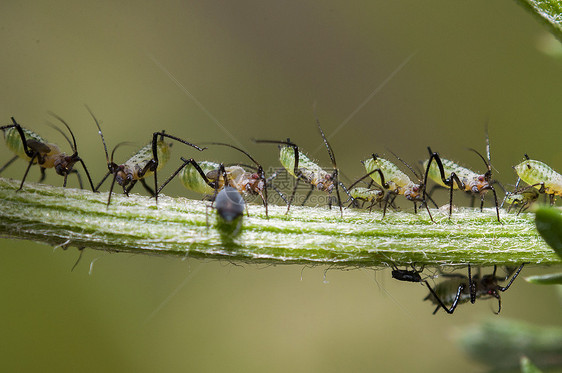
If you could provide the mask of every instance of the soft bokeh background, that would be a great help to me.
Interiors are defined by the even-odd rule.
[[[539,23],[512,1],[365,1],[361,2],[309,1],[208,1],[201,2],[7,1],[0,2],[1,89],[0,106],[4,124],[14,115],[19,122],[68,149],[59,135],[45,124],[50,109],[69,121],[76,135],[80,152],[97,182],[107,169],[101,143],[84,104],[88,104],[100,119],[110,147],[124,140],[144,145],[153,131],[163,129],[194,142],[219,141],[242,145],[266,166],[278,166],[275,146],[251,144],[250,138],[292,139],[327,166],[329,162],[314,124],[313,105],[335,151],[340,168],[350,179],[362,174],[360,159],[392,149],[411,162],[425,158],[427,146],[482,171],[481,161],[465,148],[484,149],[484,123],[488,120],[496,178],[509,185],[516,180],[511,168],[526,152],[560,170],[562,60],[548,46],[549,36]],[[1,323],[0,360],[7,371],[272,371],[485,371],[484,367],[468,360],[453,342],[460,328],[493,316],[494,301],[461,306],[454,316],[430,314],[434,307],[421,301],[427,292],[422,286],[391,281],[389,272],[365,270],[344,271],[294,266],[264,267],[86,251],[75,271],[70,271],[79,254],[27,242],[2,240],[0,254]],[[533,286],[518,280],[505,296],[501,318],[516,318],[542,325],[560,324],[560,305],[553,288]],[[243,159],[231,151],[221,149],[205,152],[207,159],[234,161]],[[25,165],[20,160],[3,174],[20,179]],[[165,193],[186,195],[178,182]],[[50,171],[46,182],[60,184],[63,180]],[[2,147],[1,160],[12,155]],[[125,160],[128,149],[117,153]],[[524,270],[525,275],[545,269]]]

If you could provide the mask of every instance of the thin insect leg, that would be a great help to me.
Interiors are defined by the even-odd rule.
[[[314,186],[315,185],[311,184],[311,188],[307,194],[303,202],[302,202],[301,206],[304,206],[306,202],[314,190]]]
[[[417,214],[417,205],[415,201],[413,201],[414,209],[414,213]]]
[[[63,188],[65,188],[67,183],[68,174],[66,174],[64,175],[63,184]]]
[[[158,191],[157,179],[158,157],[157,151],[158,133],[154,133],[153,136],[152,147],[153,157],[154,165],[153,163],[154,177],[154,189],[153,193],[155,199],[155,203],[157,204],[158,198],[158,194],[154,194],[154,191]],[[141,179],[144,187],[147,188],[147,186],[143,179]],[[163,141],[164,132],[160,133],[162,139]],[[170,135],[165,135],[168,136]]]
[[[87,176],[88,180],[93,192],[96,192],[97,190],[94,186],[90,175],[88,170],[83,160],[81,159],[79,159],[80,163],[81,163],[84,170]],[[79,186],[82,188],[82,185]]]
[[[145,179],[140,179],[140,181],[143,186],[148,193],[153,197],[157,196],[156,195],[153,189],[146,183]]]
[[[40,167],[40,178],[38,182],[41,183],[45,180],[46,176],[46,169],[42,167]]]
[[[438,153],[433,152],[429,146],[428,149],[430,156],[426,169],[424,177],[424,190],[423,197],[425,200],[426,192],[427,180],[431,163],[434,159],[437,164],[440,174],[441,179],[444,184],[452,188],[455,181],[460,190],[465,190],[464,185],[456,175],[455,173],[451,173],[450,177],[446,178],[445,174],[444,167]]]
[[[469,290],[470,294],[470,300],[472,304],[474,304],[476,299],[476,284],[473,280],[471,273],[471,267],[469,263],[468,268]],[[494,273],[495,273],[495,269],[494,268]],[[495,266],[493,267],[496,268]]]
[[[102,179],[95,188],[94,191],[97,192],[101,186],[109,176],[110,174],[111,176],[111,171],[108,171]]]
[[[74,169],[70,171],[69,174],[71,173],[76,174],[78,183],[79,183],[79,188],[82,189],[83,189],[82,179],[80,173],[76,170]],[[63,185],[63,187],[66,187],[66,180],[68,175],[64,175],[65,181]]]
[[[439,307],[443,308],[447,313],[452,314],[457,306],[460,298],[460,295],[464,289],[464,284],[460,284],[457,290],[456,296],[450,308],[447,308],[446,306],[440,298],[431,287],[427,281],[428,280],[424,280],[425,285],[427,286],[431,293],[438,303],[439,304],[432,314],[435,314],[439,309]]]
[[[343,219],[343,210],[340,193],[339,191],[339,187],[340,183],[342,186],[344,185],[339,182],[338,177],[338,169],[336,168],[334,169],[334,173],[332,179],[333,180],[334,180],[336,191],[336,192],[338,203],[340,210],[340,214]],[[344,189],[345,191],[345,186]]]
[[[494,197],[495,204],[497,216],[498,222],[500,222],[501,224],[499,209],[497,195],[495,189],[491,186],[490,185],[490,190],[492,190]],[[482,212],[482,207],[481,210]]]
[[[297,178],[290,198],[287,205],[287,210],[285,214],[287,215],[289,211],[291,205],[295,195],[298,184],[300,180],[301,179]]]
[[[485,197],[484,194],[481,194],[480,197],[480,212],[483,212],[484,198]],[[473,193],[472,196],[471,194],[473,201],[475,197],[475,196]],[[474,207],[472,203],[471,207]]]
[[[288,203],[288,201],[281,191],[274,185],[273,184],[269,184],[268,186],[274,189],[283,200],[287,205]]]
[[[111,199],[113,189],[116,181],[117,173],[114,173],[114,177],[113,177],[109,192],[108,198],[107,207],[109,207]]]
[[[0,173],[2,172],[9,166],[17,159],[18,159],[18,156],[17,155],[15,156],[8,161],[1,169],[0,167]]]
[[[34,153],[31,158],[29,163],[27,167],[21,183],[19,188],[18,191],[21,190],[22,190],[25,180],[28,174],[30,168],[33,163],[34,159],[39,155],[36,153]]]
[[[505,287],[501,287],[497,290],[504,292],[509,289],[509,288],[512,284],[523,268],[525,264],[529,264],[527,263],[523,263],[517,270],[511,279]]]
[[[385,197],[385,202],[383,210],[383,215],[382,219],[384,219],[387,209],[387,208],[390,203],[391,207],[397,195],[393,192],[392,191],[388,193],[387,194]]]
[[[133,180],[128,187],[123,186],[123,191],[126,196],[129,197],[129,194],[130,192],[136,184],[138,180]]]

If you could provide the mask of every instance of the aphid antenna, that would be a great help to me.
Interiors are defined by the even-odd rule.
[[[325,145],[332,163],[334,169],[332,174],[332,178],[335,182],[334,184],[336,189],[336,193],[338,200],[339,207],[340,209],[341,217],[343,217],[343,209],[340,196],[339,189],[339,181],[338,177],[339,171],[337,167],[335,156],[333,150],[328,141],[320,125],[319,120],[316,114],[316,105],[314,105],[314,111],[316,123]]]
[[[100,125],[97,119],[91,110],[86,104],[85,106],[87,110],[88,110],[94,121],[98,129],[98,134],[100,135],[104,149],[106,157],[107,164],[109,165],[110,163],[107,147]]]
[[[117,149],[122,146],[132,146],[136,144],[133,142],[124,141],[115,145],[115,146],[112,150],[110,159],[108,160],[108,164],[116,165],[116,163],[114,161],[114,155]]]
[[[72,144],[68,138],[60,128],[50,123],[48,123],[49,125],[61,133],[66,139],[70,145],[74,153],[77,154],[77,146],[75,137],[70,127],[65,120],[61,118],[61,117],[50,111],[47,113],[52,116],[61,122],[68,130],[72,138]]]
[[[482,154],[473,148],[468,148],[468,150],[473,152],[477,154],[482,160],[485,164],[488,171],[487,173],[491,175],[492,169],[492,168],[490,164],[482,155]]]
[[[48,121],[47,120],[46,125],[54,129],[62,135],[70,146],[72,150],[74,153],[76,152],[72,142],[70,139],[64,132],[61,128],[52,123]]]
[[[412,166],[411,166],[405,161],[396,154],[391,150],[387,148],[390,153],[407,167],[418,180],[418,182],[422,183],[421,182],[421,176],[419,176],[417,172],[414,170]]]

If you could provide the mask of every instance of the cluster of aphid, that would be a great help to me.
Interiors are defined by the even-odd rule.
[[[98,129],[107,160],[108,172],[95,187],[83,160],[78,156],[76,140],[68,124],[61,117],[51,114],[69,130],[72,140],[57,126],[51,125],[64,136],[71,146],[73,153],[67,156],[57,145],[49,143],[37,134],[22,127],[12,116],[12,124],[2,126],[6,144],[16,155],[0,169],[0,173],[19,157],[27,161],[28,165],[20,185],[22,189],[30,167],[37,163],[41,171],[41,182],[45,176],[45,169],[54,168],[59,175],[64,176],[64,187],[69,174],[75,173],[82,188],[82,183],[79,173],[72,168],[77,161],[82,164],[92,191],[96,192],[109,176],[113,175],[107,203],[109,207],[115,183],[119,184],[126,196],[138,181],[156,199],[166,185],[177,176],[187,189],[210,196],[222,221],[232,222],[243,216],[245,205],[243,196],[259,195],[268,215],[268,188],[275,190],[287,204],[287,214],[294,199],[296,190],[301,181],[311,186],[303,204],[315,189],[331,194],[335,190],[341,216],[343,211],[340,187],[348,196],[349,207],[368,204],[369,210],[378,204],[383,207],[383,219],[389,206],[394,208],[394,200],[399,194],[414,203],[414,212],[422,205],[433,222],[427,201],[438,207],[427,190],[428,178],[432,180],[439,186],[449,189],[449,218],[452,214],[453,190],[458,189],[475,196],[480,196],[482,210],[485,194],[489,189],[493,193],[498,221],[501,222],[497,195],[493,185],[489,143],[487,137],[487,159],[471,148],[485,163],[487,170],[484,174],[479,174],[442,157],[428,147],[429,159],[424,162],[425,171],[423,178],[406,162],[394,155],[401,162],[415,175],[417,182],[413,181],[392,162],[375,154],[362,162],[367,173],[347,188],[338,178],[339,173],[333,151],[317,120],[317,125],[334,168],[329,173],[306,156],[292,141],[258,140],[253,142],[279,145],[281,164],[296,181],[290,197],[286,198],[274,184],[275,174],[267,178],[263,167],[247,152],[235,146],[222,143],[212,143],[206,144],[230,147],[246,155],[256,166],[238,165],[226,166],[220,163],[181,158],[183,164],[159,187],[157,173],[170,158],[170,145],[165,138],[177,141],[200,151],[207,149],[161,131],[153,133],[151,142],[142,148],[124,163],[118,164],[113,161],[115,151],[122,143],[115,146],[110,158],[99,122],[90,111]],[[469,276],[456,276],[457,284],[453,297],[440,290],[446,284],[440,284],[434,289],[415,271],[394,269],[392,276],[402,281],[424,282],[430,290],[429,299],[450,313],[461,303],[488,295],[500,299],[498,291],[506,291],[519,272],[520,268],[506,287],[500,287],[495,272],[491,275],[471,277],[469,266]],[[552,205],[556,196],[562,196],[562,176],[542,162],[530,159],[525,155],[526,160],[513,167],[519,176],[514,192],[506,194],[505,200],[510,206],[519,205],[519,213],[537,199],[540,193],[548,194]],[[146,178],[154,174],[154,190],[146,182]],[[369,178],[371,182],[363,187],[357,185]],[[529,185],[518,187],[521,180]]]

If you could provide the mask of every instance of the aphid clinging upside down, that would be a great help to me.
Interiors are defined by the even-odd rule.
[[[65,134],[57,127],[53,125],[53,127],[62,134],[71,146],[73,152],[70,156],[61,151],[59,147],[55,144],[49,143],[37,134],[29,130],[24,128],[12,117],[12,124],[0,127],[4,134],[6,144],[16,155],[0,170],[3,170],[19,157],[29,162],[19,189],[22,189],[31,165],[35,164],[39,164],[41,171],[41,175],[40,183],[45,178],[45,169],[50,168],[54,168],[57,173],[64,177],[63,187],[66,186],[67,178],[70,173],[76,173],[81,187],[82,187],[80,176],[77,171],[72,169],[75,163],[80,162],[84,169],[88,178],[92,190],[95,191],[91,178],[83,160],[78,156],[76,140],[68,124],[60,117],[52,113],[49,113],[54,117],[60,121],[67,128],[71,135],[73,141],[71,142]]]
[[[449,275],[450,278],[440,283],[432,288],[427,281],[424,281],[430,292],[424,299],[437,305],[433,313],[434,315],[440,308],[444,309],[447,313],[452,314],[458,305],[469,301],[474,304],[477,298],[496,298],[498,301],[498,310],[495,314],[499,314],[501,310],[501,299],[500,292],[504,292],[508,290],[519,274],[525,264],[524,262],[515,272],[509,281],[506,286],[499,286],[498,281],[508,281],[509,275],[503,278],[496,277],[497,266],[494,266],[493,274],[485,275],[481,277],[479,272],[473,277],[471,273],[471,265],[468,266],[468,276],[460,275]]]

